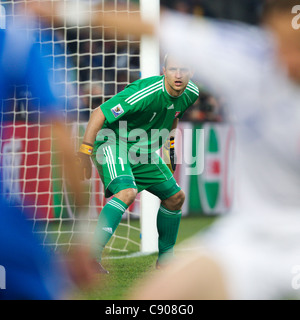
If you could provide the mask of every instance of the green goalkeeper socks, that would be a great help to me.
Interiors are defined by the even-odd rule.
[[[100,262],[103,250],[117,228],[122,218],[123,213],[125,212],[128,207],[126,204],[117,198],[113,198],[104,206],[99,216],[95,232],[92,247],[93,245],[93,251],[95,258]]]
[[[159,248],[158,262],[160,263],[167,258],[172,257],[174,253],[174,246],[176,242],[177,237],[181,218],[181,210],[173,211],[169,210],[165,208],[161,205],[158,212],[157,219],[157,228],[159,237],[158,240],[158,250]]]

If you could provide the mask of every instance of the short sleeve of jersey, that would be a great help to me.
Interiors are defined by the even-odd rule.
[[[136,94],[139,89],[137,84],[138,83],[134,82],[127,86],[124,90],[120,92],[110,99],[101,105],[100,107],[108,123],[113,123],[119,121],[123,118],[135,112],[142,107],[141,103],[137,103],[133,105],[129,103],[131,102],[130,98]]]

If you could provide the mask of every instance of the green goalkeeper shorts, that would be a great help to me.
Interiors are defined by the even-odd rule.
[[[146,190],[163,200],[167,199],[181,190],[170,170],[162,159],[155,153],[145,156],[148,160],[141,163],[132,163],[129,158],[127,151],[121,150],[118,145],[114,146],[109,146],[106,144],[96,145],[93,151],[92,160],[97,169],[105,189],[105,197],[109,197],[125,189],[132,188],[136,189],[140,192]]]

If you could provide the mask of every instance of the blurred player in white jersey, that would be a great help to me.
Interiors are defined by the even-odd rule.
[[[225,96],[237,121],[238,147],[236,182],[237,199],[233,212],[216,223],[208,232],[193,239],[193,245],[199,247],[198,255],[194,253],[181,257],[170,265],[169,269],[144,284],[135,294],[135,298],[148,299],[260,299],[300,298],[298,276],[300,261],[300,125],[300,86],[300,32],[293,29],[291,11],[298,1],[288,0],[277,0],[268,2],[265,8],[263,28],[250,27],[239,23],[230,23],[196,19],[178,14],[168,13],[163,16],[160,32],[161,44],[185,60],[192,61],[201,80],[212,89]],[[176,33],[172,32],[176,25]]]
[[[199,249],[182,256],[170,264],[169,268],[142,283],[131,298],[140,299],[259,299],[300,298],[299,272],[300,268],[300,108],[300,33],[297,22],[297,9],[300,1],[292,0],[268,0],[265,8],[263,24],[260,28],[237,23],[223,22],[197,18],[189,15],[170,12],[163,12],[160,26],[154,26],[132,19],[128,25],[122,25],[123,20],[108,15],[99,17],[99,23],[108,24],[115,23],[123,32],[157,34],[160,38],[161,48],[186,61],[192,62],[201,81],[214,91],[226,98],[233,114],[237,120],[238,146],[236,182],[237,201],[233,212],[216,223],[208,232],[193,239],[191,244]]]

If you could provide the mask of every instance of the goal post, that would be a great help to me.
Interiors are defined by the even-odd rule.
[[[39,122],[39,117],[32,114],[27,109],[33,98],[25,87],[15,88],[15,96],[7,101],[3,102],[4,114],[1,120],[0,162],[7,178],[5,185],[5,194],[23,209],[29,209],[34,231],[42,234],[43,244],[59,249],[68,248],[76,244],[77,235],[84,231],[78,226],[81,219],[85,219],[84,228],[90,238],[93,234],[99,213],[108,200],[104,196],[104,190],[98,174],[93,166],[92,180],[85,182],[85,189],[90,199],[89,210],[82,215],[76,215],[68,189],[60,174],[55,152],[55,145],[51,141],[51,134],[48,127]],[[133,81],[160,73],[160,60],[158,40],[150,37],[143,37],[141,41],[129,37],[125,39],[106,34],[106,27],[96,30],[90,25],[69,25],[65,22],[58,26],[50,27],[40,22],[31,27],[36,36],[36,41],[41,44],[41,51],[52,63],[57,88],[64,102],[68,125],[72,126],[72,135],[77,149],[82,139],[86,124],[93,109],[113,96]],[[109,250],[118,252],[139,251],[149,253],[157,251],[156,217],[160,200],[147,192],[142,192],[133,205],[129,207],[108,246]],[[104,11],[106,3],[115,6],[116,11],[121,8],[122,12],[130,12],[132,3],[138,4],[143,18],[159,23],[160,0],[74,0],[81,1],[91,9],[96,2]],[[18,7],[24,1],[0,0],[0,27],[4,28],[9,22],[17,20],[19,16]],[[60,0],[64,2],[72,2],[73,0]],[[4,124],[3,119],[9,119]]]
[[[158,237],[156,225],[156,218],[159,207],[159,199],[147,191],[143,191],[141,195],[141,250],[144,254],[158,251]],[[159,75],[160,71],[160,52],[158,39],[154,36],[143,35],[141,40],[140,53],[140,58],[141,74],[142,78],[151,77],[149,76]],[[153,23],[159,24],[160,8],[160,0],[140,0],[140,4],[141,16],[145,21],[149,21]]]

